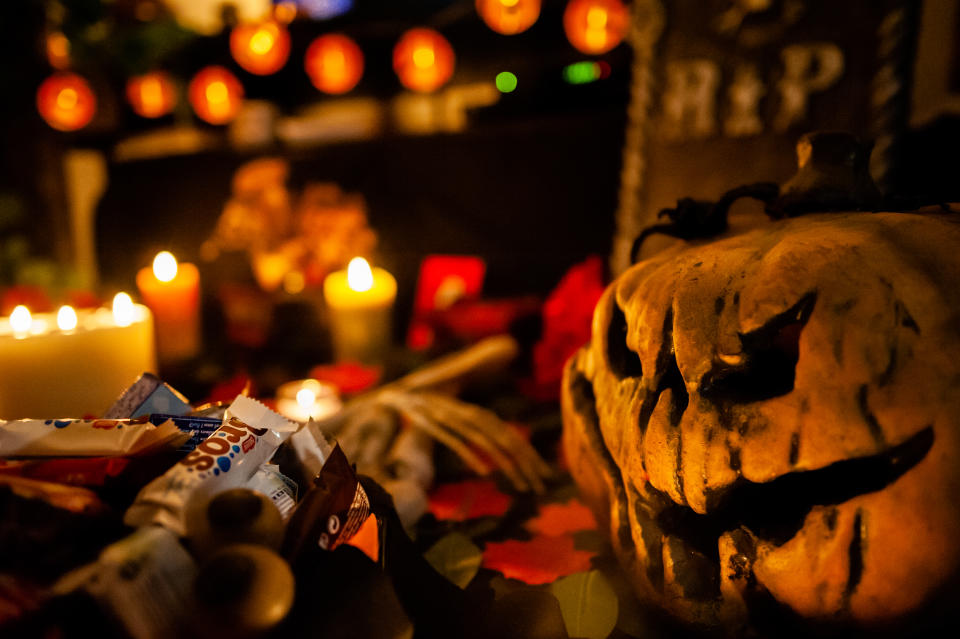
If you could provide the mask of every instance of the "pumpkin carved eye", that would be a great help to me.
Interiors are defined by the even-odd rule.
[[[642,367],[639,355],[628,347],[626,340],[628,327],[625,316],[619,305],[613,302],[612,316],[608,327],[607,342],[607,357],[611,371],[619,378],[632,377],[638,378],[642,376]]]
[[[760,328],[740,336],[743,353],[743,363],[733,366],[718,362],[701,380],[700,393],[703,397],[719,402],[745,403],[759,401],[784,395],[793,390],[798,359],[800,335],[812,312],[816,301],[816,292],[809,292],[789,309],[773,318]]]

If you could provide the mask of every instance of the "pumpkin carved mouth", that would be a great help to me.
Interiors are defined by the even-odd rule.
[[[663,588],[665,580],[673,582],[687,598],[705,600],[721,598],[720,583],[723,572],[720,539],[727,535],[736,551],[727,558],[731,565],[726,568],[736,578],[753,580],[749,573],[758,543],[782,546],[801,530],[807,517],[815,507],[836,506],[861,495],[881,491],[922,461],[934,444],[934,428],[928,426],[903,442],[880,453],[839,461],[820,469],[794,471],[762,483],[742,479],[716,496],[707,514],[701,514],[672,500],[666,493],[645,484],[642,494],[621,479],[614,460],[602,446],[597,447],[604,469],[617,485],[615,491],[632,506],[634,519],[642,526],[641,536],[648,560],[646,570],[648,578],[656,587]],[[580,373],[574,375],[569,388],[574,404],[590,439],[598,444],[602,441],[592,384]],[[847,587],[852,591],[856,586],[863,566],[859,515],[854,522],[855,531],[849,547],[850,576]],[[619,538],[623,544],[633,544],[626,517],[622,517]],[[663,554],[674,558],[668,574],[664,574]],[[836,510],[827,510],[825,517],[832,517],[835,525]]]

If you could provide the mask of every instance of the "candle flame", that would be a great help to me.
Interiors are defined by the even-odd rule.
[[[126,292],[118,292],[113,299],[113,314],[114,322],[119,326],[128,326],[133,322],[134,306],[131,298]]]
[[[373,286],[374,281],[372,271],[368,262],[363,257],[355,257],[350,261],[347,271],[347,282],[350,289],[357,292],[364,292],[370,290]]]
[[[301,388],[296,395],[296,401],[302,408],[307,409],[311,408],[314,404],[316,400],[316,393],[312,390],[308,388]]]
[[[156,278],[163,282],[168,282],[173,280],[176,276],[178,268],[176,259],[173,254],[167,251],[163,251],[157,254],[153,262],[153,271]]]
[[[9,319],[12,330],[16,336],[21,337],[30,331],[32,323],[32,317],[26,306],[22,305],[18,305],[14,309],[11,314]]]
[[[57,319],[58,328],[63,331],[72,331],[77,327],[78,319],[76,311],[70,305],[64,305],[58,310]]]

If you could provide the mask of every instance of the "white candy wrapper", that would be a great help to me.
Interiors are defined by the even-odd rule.
[[[247,483],[246,487],[263,494],[270,498],[280,513],[283,520],[287,521],[296,506],[298,485],[279,471],[279,466],[272,464],[264,464],[260,468]]]
[[[222,426],[181,461],[142,489],[131,507],[125,512],[124,523],[133,526],[158,524],[181,536],[186,535],[187,508],[192,504],[205,504],[214,494],[230,488],[244,486],[277,449],[298,427],[255,400],[239,395],[227,410]]]
[[[0,421],[0,457],[30,456],[52,456],[57,457],[80,456],[104,457],[142,455],[166,449],[175,450],[190,438],[190,433],[184,432],[170,419],[154,426],[146,417],[135,419],[29,419],[9,421]]]

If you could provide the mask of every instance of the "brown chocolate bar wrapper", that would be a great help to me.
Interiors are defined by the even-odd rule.
[[[305,493],[288,523],[282,554],[292,563],[307,548],[314,545],[326,550],[332,550],[349,540],[360,528],[370,512],[369,500],[352,467],[338,444],[333,449],[314,481],[314,485]]]

